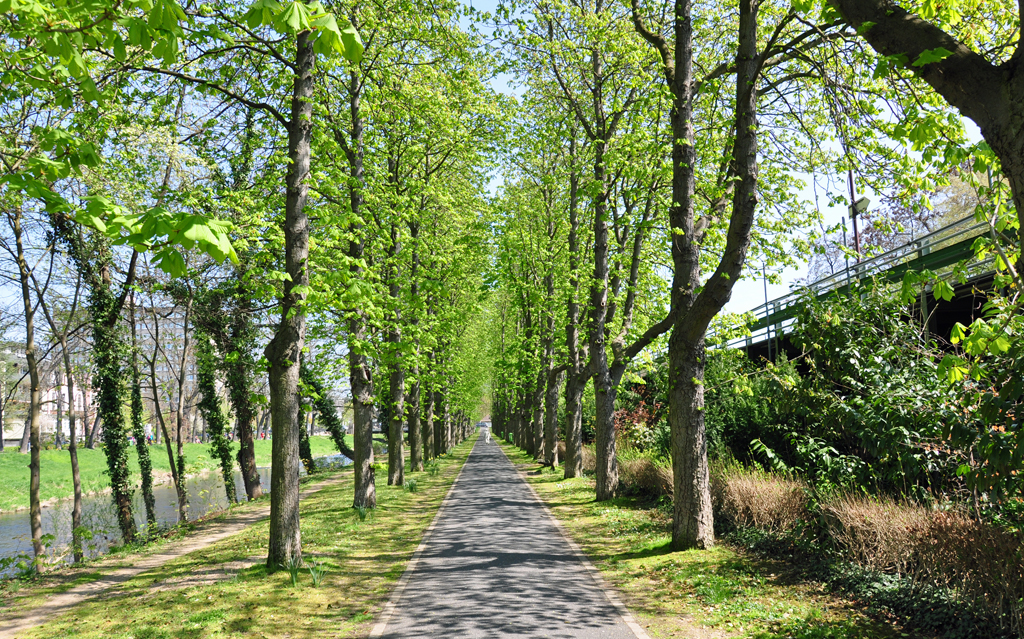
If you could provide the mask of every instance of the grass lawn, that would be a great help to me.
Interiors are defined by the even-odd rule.
[[[15,446],[0,453],[0,512],[29,507],[28,487],[29,483],[29,454],[21,455]],[[44,501],[55,498],[70,498],[73,494],[69,453],[65,450],[42,450],[41,455],[40,484],[40,498]],[[106,471],[106,459],[103,450],[99,447],[91,450],[80,446],[78,453],[80,473],[84,493],[102,491],[110,486]],[[211,457],[208,444],[185,444],[184,449],[188,473],[195,473],[216,467],[216,462]],[[169,474],[170,468],[165,445],[149,446],[154,472]],[[326,436],[314,436],[310,441],[313,457],[335,454],[337,450],[331,438]],[[272,440],[256,440],[255,445],[257,466],[270,466]],[[133,446],[130,451],[130,465],[137,482],[138,472],[137,451]],[[233,448],[237,453],[237,443]]]
[[[377,491],[378,507],[361,520],[352,507],[352,470],[342,471],[342,481],[303,500],[301,508],[304,559],[317,562],[327,571],[317,588],[308,570],[302,569],[295,587],[287,569],[269,575],[263,563],[267,550],[268,523],[261,524],[125,582],[116,592],[82,604],[23,635],[27,638],[73,637],[115,639],[244,638],[366,637],[474,444],[476,435],[439,461],[437,472],[407,473],[406,477],[417,481],[417,491],[388,486],[378,474]],[[38,588],[53,587],[42,582]]]
[[[842,639],[919,637],[914,632],[878,621],[866,615],[858,603],[826,591],[820,584],[799,579],[797,570],[788,563],[757,558],[721,542],[711,551],[669,552],[671,515],[670,506],[659,507],[649,499],[622,498],[607,502],[595,502],[594,480],[586,477],[564,480],[561,468],[526,478],[607,580],[624,594],[624,601],[652,637],[731,637],[755,639]],[[533,459],[505,442],[501,445],[513,462],[521,468],[536,469]]]

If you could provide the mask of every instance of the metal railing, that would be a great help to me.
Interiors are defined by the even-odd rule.
[[[724,345],[730,347],[757,344],[788,332],[793,323],[799,305],[809,296],[820,298],[834,292],[842,292],[861,280],[875,277],[889,281],[900,281],[908,270],[941,269],[960,262],[974,255],[973,245],[977,238],[987,233],[989,226],[987,222],[978,223],[972,215],[876,256],[864,259],[845,268],[759,306],[751,311],[757,320],[747,326],[751,334],[730,340]]]

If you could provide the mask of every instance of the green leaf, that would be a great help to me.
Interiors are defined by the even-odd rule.
[[[956,383],[964,379],[967,375],[968,369],[964,360],[952,354],[946,354],[939,364],[937,371],[940,377],[944,377],[951,383]]]
[[[878,23],[870,21],[866,21],[859,26],[856,32],[860,35],[864,34]]]
[[[279,13],[273,23],[274,29],[283,34],[294,34],[311,29],[310,17],[310,13],[306,5],[298,0],[293,0],[284,10]]]
[[[966,334],[966,326],[958,322],[956,322],[951,330],[951,342],[954,344],[961,342],[964,338]]]
[[[802,14],[809,12],[813,8],[814,0],[792,0],[792,12]]]
[[[75,216],[76,222],[85,226],[95,229],[101,233],[105,234],[107,230],[107,227],[101,216],[95,214],[86,210],[87,211],[79,211]]]
[[[352,62],[358,63],[362,60],[364,51],[364,46],[357,30],[352,25],[348,25],[342,31],[341,38],[344,45],[344,49],[343,56]]]
[[[172,277],[177,278],[185,274],[186,270],[184,259],[178,250],[171,248],[167,248],[157,253],[156,258],[158,267]]]
[[[281,11],[281,4],[276,0],[257,0],[251,6],[245,17],[247,25],[252,29],[271,24],[275,15]]]
[[[947,282],[943,280],[939,280],[935,285],[933,291],[936,298],[945,301],[950,301],[954,298],[955,294],[953,287]]]
[[[1011,345],[1008,339],[1004,336],[1000,336],[989,343],[989,350],[994,355],[999,355],[1006,352],[1010,349]]]
[[[116,59],[120,62],[124,62],[127,57],[127,53],[125,44],[123,40],[119,34],[114,42],[114,54]]]
[[[917,67],[921,67],[925,65],[941,61],[950,56],[954,53],[942,47],[923,51],[913,63],[913,66]]]
[[[878,61],[873,72],[872,77],[874,79],[878,79],[887,77],[890,71],[890,62],[888,58],[882,57]]]

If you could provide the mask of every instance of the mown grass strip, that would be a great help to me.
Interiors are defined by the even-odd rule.
[[[29,455],[20,454],[15,446],[0,453],[0,512],[29,508]],[[67,499],[73,497],[73,487],[69,454],[67,450],[41,450],[40,474],[41,478],[40,499],[45,502],[52,499]],[[109,489],[106,461],[102,448],[90,449],[80,447],[78,451],[80,474],[84,493],[89,494]],[[218,468],[216,460],[212,459],[209,450],[209,444],[185,444],[183,448],[189,475]],[[150,452],[154,473],[170,475],[170,468],[165,446],[161,444],[150,446]],[[311,451],[314,457],[336,454],[337,450],[331,438],[326,436],[315,436],[310,438]],[[255,441],[256,466],[270,466],[272,439]],[[136,449],[132,447],[129,453],[129,465],[136,482],[139,474]],[[233,447],[237,453],[237,444]]]
[[[669,552],[671,505],[647,498],[625,497],[606,502],[595,502],[594,481],[588,477],[564,480],[561,467],[525,477],[608,582],[622,592],[624,602],[652,637],[731,637],[755,639],[844,639],[918,637],[917,633],[868,617],[859,602],[827,592],[821,584],[800,579],[799,571],[785,562],[754,557],[724,543],[709,551]],[[501,445],[517,467],[534,471],[537,465],[530,456],[505,442]]]
[[[303,500],[301,508],[304,556],[308,565],[314,561],[324,572],[318,588],[307,567],[301,570],[296,588],[287,569],[268,574],[265,564],[268,525],[265,521],[229,538],[129,580],[114,594],[85,602],[56,619],[25,634],[25,638],[63,636],[112,639],[171,639],[199,637],[364,637],[386,601],[475,442],[475,436],[441,459],[437,473],[406,473],[417,481],[417,491],[377,483],[378,506],[363,519],[351,508],[352,492],[351,470],[342,473],[343,480]]]

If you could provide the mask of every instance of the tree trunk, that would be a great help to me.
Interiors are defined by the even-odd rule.
[[[673,549],[708,548],[714,543],[703,408],[704,337],[708,324],[728,301],[735,281],[741,276],[757,206],[757,84],[760,57],[756,51],[757,5],[749,0],[740,0],[738,48],[736,58],[736,133],[732,155],[736,175],[731,218],[719,266],[706,282],[702,282],[700,262],[703,232],[696,223],[694,201],[696,156],[693,125],[693,33],[691,0],[676,0],[674,15],[675,46],[673,51],[662,37],[643,28],[635,0],[632,4],[633,22],[638,32],[661,52],[666,78],[673,100],[670,118],[672,129],[673,201],[669,214],[673,237],[672,330],[669,340],[670,387],[669,392],[669,421],[672,433],[674,484]]]
[[[38,561],[45,551],[42,539],[40,488],[40,453],[41,381],[34,334],[34,319],[36,306],[33,302],[31,294],[31,284],[32,273],[26,257],[23,239],[21,210],[17,209],[10,217],[16,244],[16,259],[18,264],[25,324],[25,357],[29,375],[30,389],[28,414],[29,428],[28,427],[30,454],[30,484],[29,488],[30,506],[30,525],[34,555]]]
[[[227,373],[227,383],[236,418],[239,447],[237,458],[240,467],[247,499],[251,501],[262,497],[263,492],[255,459],[254,426],[254,414],[251,397],[252,397],[250,375],[253,367],[248,366],[242,360],[247,358],[243,355],[238,358],[235,363],[229,365]],[[251,315],[248,316],[244,321],[251,322]],[[249,304],[247,296],[244,303]]]
[[[420,423],[421,389],[421,384],[419,380],[419,368],[418,364],[413,367],[413,374],[416,381],[412,385],[408,398],[408,432],[410,452],[410,464],[412,472],[419,472],[423,470],[423,447],[422,428]]]
[[[267,565],[273,569],[301,560],[301,535],[299,517],[299,448],[300,432],[298,390],[300,360],[306,329],[305,301],[308,284],[309,226],[305,207],[308,191],[307,179],[310,171],[312,125],[313,71],[315,56],[309,31],[297,34],[291,116],[288,126],[288,152],[290,161],[286,176],[286,205],[284,231],[285,269],[290,279],[285,282],[281,303],[282,315],[276,333],[264,352],[270,363],[269,378],[273,440],[272,452],[270,532]]]
[[[22,436],[19,445],[19,454],[28,454],[30,450],[31,439],[30,441],[32,422],[30,411],[26,416],[24,423]]]
[[[390,400],[391,406],[388,438],[389,444],[388,450],[389,466],[388,485],[404,486],[404,468],[405,464],[404,447],[404,432],[405,421],[404,398],[405,377],[400,356],[396,351],[396,361],[390,376]],[[397,325],[392,332],[392,342],[396,347],[401,338]]]
[[[73,488],[72,527],[72,550],[74,561],[79,564],[84,558],[81,529],[82,521],[82,489],[77,450],[77,428],[74,395],[74,369],[67,340],[70,323],[75,316],[81,289],[82,280],[80,276],[76,281],[73,301],[68,316],[68,320],[61,331],[49,311],[49,307],[41,300],[39,305],[43,310],[52,332],[60,344],[67,390],[67,408],[69,432],[68,449],[71,464]],[[62,399],[61,383],[58,375],[58,399]],[[85,398],[83,392],[83,414],[85,411]],[[0,412],[0,422],[2,422],[2,412]],[[0,394],[2,394],[2,386],[0,386]]]
[[[704,362],[705,358],[703,334],[695,343],[685,343],[674,333],[670,342],[669,357],[671,386],[669,392],[669,422],[671,433],[674,486],[673,546],[679,548],[710,548],[714,543],[713,520],[709,478],[704,414],[703,387]]]
[[[566,376],[565,395],[565,448],[564,475],[565,479],[582,476],[583,470],[582,447],[582,403],[585,384],[581,376],[570,368]]]
[[[565,377],[564,370],[554,370],[549,373],[547,381],[547,390],[545,398],[545,463],[554,468],[559,462],[557,451],[558,409],[559,390]]]
[[[607,183],[605,163],[606,140],[595,140],[594,179],[599,188],[594,207],[594,265],[591,295],[590,369],[593,376],[595,391],[596,422],[595,426],[596,444],[596,497],[599,502],[614,498],[618,491],[618,476],[614,420],[614,406],[616,390],[611,377],[605,344],[606,322],[608,306],[609,254],[609,237],[607,217]]]
[[[132,346],[131,365],[131,404],[130,408],[132,431],[136,441],[137,455],[141,478],[141,488],[149,529],[156,529],[155,500],[153,489],[152,465],[143,420],[143,406],[136,331],[135,303],[133,298],[130,305],[131,341]]]
[[[355,487],[353,507],[372,508],[376,507],[374,456],[372,445],[373,425],[373,399],[371,378],[365,356],[358,353],[352,346],[365,340],[365,323],[362,317],[350,321],[350,386],[352,390],[354,419]]]
[[[526,404],[526,393],[521,389],[516,390],[516,401],[513,416],[514,440],[515,445],[521,449],[526,450],[528,445],[525,426],[524,422],[525,418],[524,416],[527,409]]]
[[[168,457],[172,480],[175,489],[178,506],[178,517],[180,523],[186,521],[187,497],[183,474],[179,472],[172,447],[172,441],[160,402],[160,393],[156,368],[157,353],[153,352],[148,360],[150,371],[150,377],[153,405],[163,437]],[[153,339],[156,344],[160,343],[159,321],[155,308],[151,303],[151,313],[153,320]]]
[[[427,391],[423,407],[425,416],[423,428],[423,439],[424,457],[430,459],[437,458],[437,447],[435,442],[434,413],[434,393],[431,389]]]
[[[376,506],[374,459],[372,445],[373,421],[373,400],[372,381],[368,360],[363,350],[366,337],[366,319],[361,309],[351,309],[349,318],[348,351],[350,374],[350,384],[353,400],[355,471],[353,507],[372,508]],[[350,206],[353,216],[358,220],[363,212],[365,180],[364,175],[364,150],[363,145],[364,125],[361,107],[362,81],[354,70],[350,75],[349,100],[351,127],[350,143],[346,150],[351,171]],[[349,257],[356,261],[363,259],[365,247],[361,234],[363,230],[360,224],[352,229],[356,236],[349,244]],[[352,269],[352,277],[362,277],[363,269],[357,266]]]
[[[449,453],[453,446],[452,439],[453,434],[452,427],[452,419],[450,401],[449,397],[450,387],[446,387],[443,397],[443,449],[445,453]]]
[[[178,401],[175,413],[176,432],[175,433],[176,455],[174,462],[179,480],[177,491],[179,511],[179,521],[183,522],[187,520],[187,510],[188,506],[187,497],[186,477],[185,474],[186,466],[183,448],[185,435],[184,428],[185,413],[184,408],[184,399],[179,391]]]
[[[187,511],[188,505],[186,479],[186,460],[184,454],[184,444],[187,438],[186,434],[185,387],[187,375],[187,361],[190,344],[191,297],[186,300],[183,325],[181,357],[179,361],[177,384],[177,403],[175,411],[175,428],[176,458],[175,462],[180,483],[178,488],[179,521],[187,521]]]
[[[444,443],[444,413],[442,392],[436,390],[432,393],[434,401],[433,410],[434,416],[434,437],[435,457],[438,457],[445,452]]]
[[[95,367],[94,387],[98,394],[97,408],[103,424],[104,451],[111,488],[111,495],[116,510],[123,541],[130,544],[134,541],[137,532],[133,513],[133,489],[128,461],[128,444],[124,408],[127,392],[125,364],[128,354],[126,340],[118,328],[123,300],[116,299],[112,291],[110,271],[114,265],[107,263],[100,270],[100,274],[91,281],[90,291],[93,328],[93,356]],[[132,284],[130,276],[125,281],[126,291]],[[133,252],[133,261],[138,257]]]
[[[6,417],[5,413],[6,401],[6,385],[3,379],[0,379],[0,452],[5,451],[5,445],[4,441],[5,435],[5,421]],[[0,371],[1,373],[6,371]]]
[[[311,448],[309,440],[309,434],[305,428],[306,420],[306,414],[303,409],[300,395],[298,400],[299,406],[299,419],[300,427],[299,431],[300,435],[299,440],[299,457],[309,476],[314,473],[316,469],[314,460],[312,456]]]
[[[199,409],[204,421],[204,440],[208,442],[211,458],[219,463],[228,504],[237,502],[231,446],[228,436],[229,426],[228,416],[222,410],[221,399],[217,391],[216,375],[218,354],[215,350],[215,344],[205,330],[197,327],[197,343],[195,356],[196,384],[200,394]]]
[[[408,398],[409,413],[408,426],[411,458],[410,463],[413,472],[422,471],[424,457],[423,442],[424,438],[420,423],[421,399],[421,385],[419,361],[419,339],[414,332],[414,341],[415,362],[413,370],[414,383]],[[419,223],[409,222],[411,242],[410,293],[411,299],[419,300]],[[412,309],[410,319],[410,323],[415,331],[419,323],[417,310]]]
[[[543,365],[537,374],[532,400],[533,411],[531,427],[533,448],[531,452],[535,460],[545,460],[544,413],[549,364]]]
[[[388,448],[388,485],[404,485],[404,438],[405,412],[404,407],[405,385],[405,374],[400,346],[401,342],[401,302],[400,269],[398,263],[398,258],[402,248],[397,224],[392,223],[390,230],[390,247],[389,251],[393,270],[389,275],[389,295],[394,306],[391,327],[387,335],[387,340],[390,345],[392,358],[389,385],[390,396],[389,401]],[[393,172],[393,180],[397,185],[397,164],[389,157],[389,164]]]
[[[94,417],[92,425],[88,432],[86,440],[86,448],[91,449],[95,449],[96,436],[101,422],[101,415],[98,410]]]
[[[74,495],[72,513],[72,549],[75,563],[83,562],[84,557],[81,535],[82,517],[82,489],[77,450],[77,443],[76,414],[74,408],[74,388],[73,367],[66,341],[66,333],[61,333],[60,338],[67,382],[68,402],[68,415],[69,437],[68,449],[71,465]]]
[[[63,382],[61,372],[59,368],[55,372],[56,389],[57,393],[56,402],[56,425],[54,443],[58,449],[62,449],[63,445],[62,439],[63,433],[63,414],[64,410],[63,393]]]

